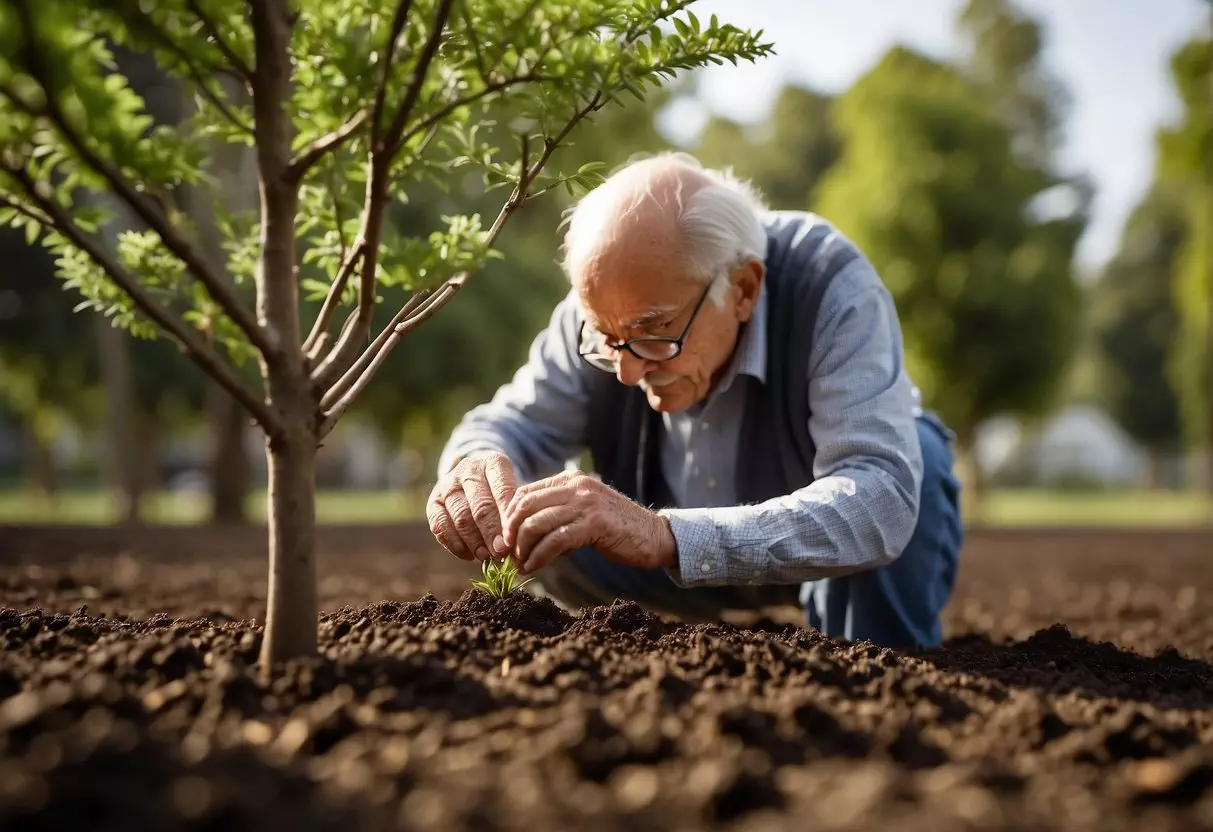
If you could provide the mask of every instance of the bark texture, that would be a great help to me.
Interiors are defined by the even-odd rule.
[[[295,220],[298,204],[297,188],[290,175],[291,147],[294,135],[287,107],[291,91],[289,43],[292,24],[291,10],[286,0],[262,0],[251,4],[256,56],[253,74],[253,93],[261,218],[261,256],[257,279],[257,318],[270,348],[262,351],[262,371],[271,410],[275,412],[280,428],[267,435],[269,563],[269,582],[266,625],[261,654],[261,672],[268,676],[274,664],[316,653],[318,618],[316,591],[314,489],[316,441],[316,405],[302,351],[295,255]]]

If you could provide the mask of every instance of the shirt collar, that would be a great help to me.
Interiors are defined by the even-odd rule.
[[[767,334],[768,300],[766,285],[764,281],[761,285],[750,320],[741,328],[739,340],[729,364],[719,382],[711,393],[713,397],[722,393],[731,387],[738,375],[749,375],[761,383],[765,383],[767,366]]]

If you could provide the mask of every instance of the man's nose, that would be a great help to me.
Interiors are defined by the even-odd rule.
[[[618,356],[617,371],[617,376],[621,383],[631,386],[637,386],[648,371],[650,362],[644,360],[636,356],[627,350],[621,350]]]

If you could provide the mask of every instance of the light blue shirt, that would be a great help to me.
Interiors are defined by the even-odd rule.
[[[922,477],[922,461],[915,419],[921,412],[918,393],[905,371],[901,332],[892,299],[870,264],[861,257],[843,268],[823,296],[808,367],[810,416],[807,428],[815,445],[814,482],[787,495],[754,505],[737,505],[735,486],[738,444],[748,384],[766,383],[767,295],[764,287],[723,376],[704,401],[684,413],[663,414],[661,469],[678,509],[665,509],[678,547],[678,567],[668,571],[674,581],[685,587],[739,584],[790,584],[847,574],[885,564],[900,555],[915,528]],[[512,460],[520,480],[532,481],[561,471],[586,450],[590,374],[601,373],[578,356],[575,332],[567,325],[569,306],[579,302],[571,291],[555,309],[548,327],[533,340],[527,363],[486,403],[468,412],[451,436],[440,458],[439,471],[448,471],[458,459],[485,451],[501,451]]]

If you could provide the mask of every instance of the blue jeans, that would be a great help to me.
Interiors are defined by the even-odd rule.
[[[539,572],[530,587],[568,606],[593,606],[621,598],[686,619],[717,620],[724,609],[745,609],[791,601],[802,605],[807,623],[824,634],[893,648],[934,647],[942,641],[941,612],[949,601],[955,582],[963,533],[959,507],[959,483],[954,475],[950,432],[929,413],[916,420],[925,468],[917,524],[911,539],[898,558],[885,566],[840,577],[807,582],[798,587],[678,587],[662,569],[646,570],[610,562],[591,548],[572,552]]]

